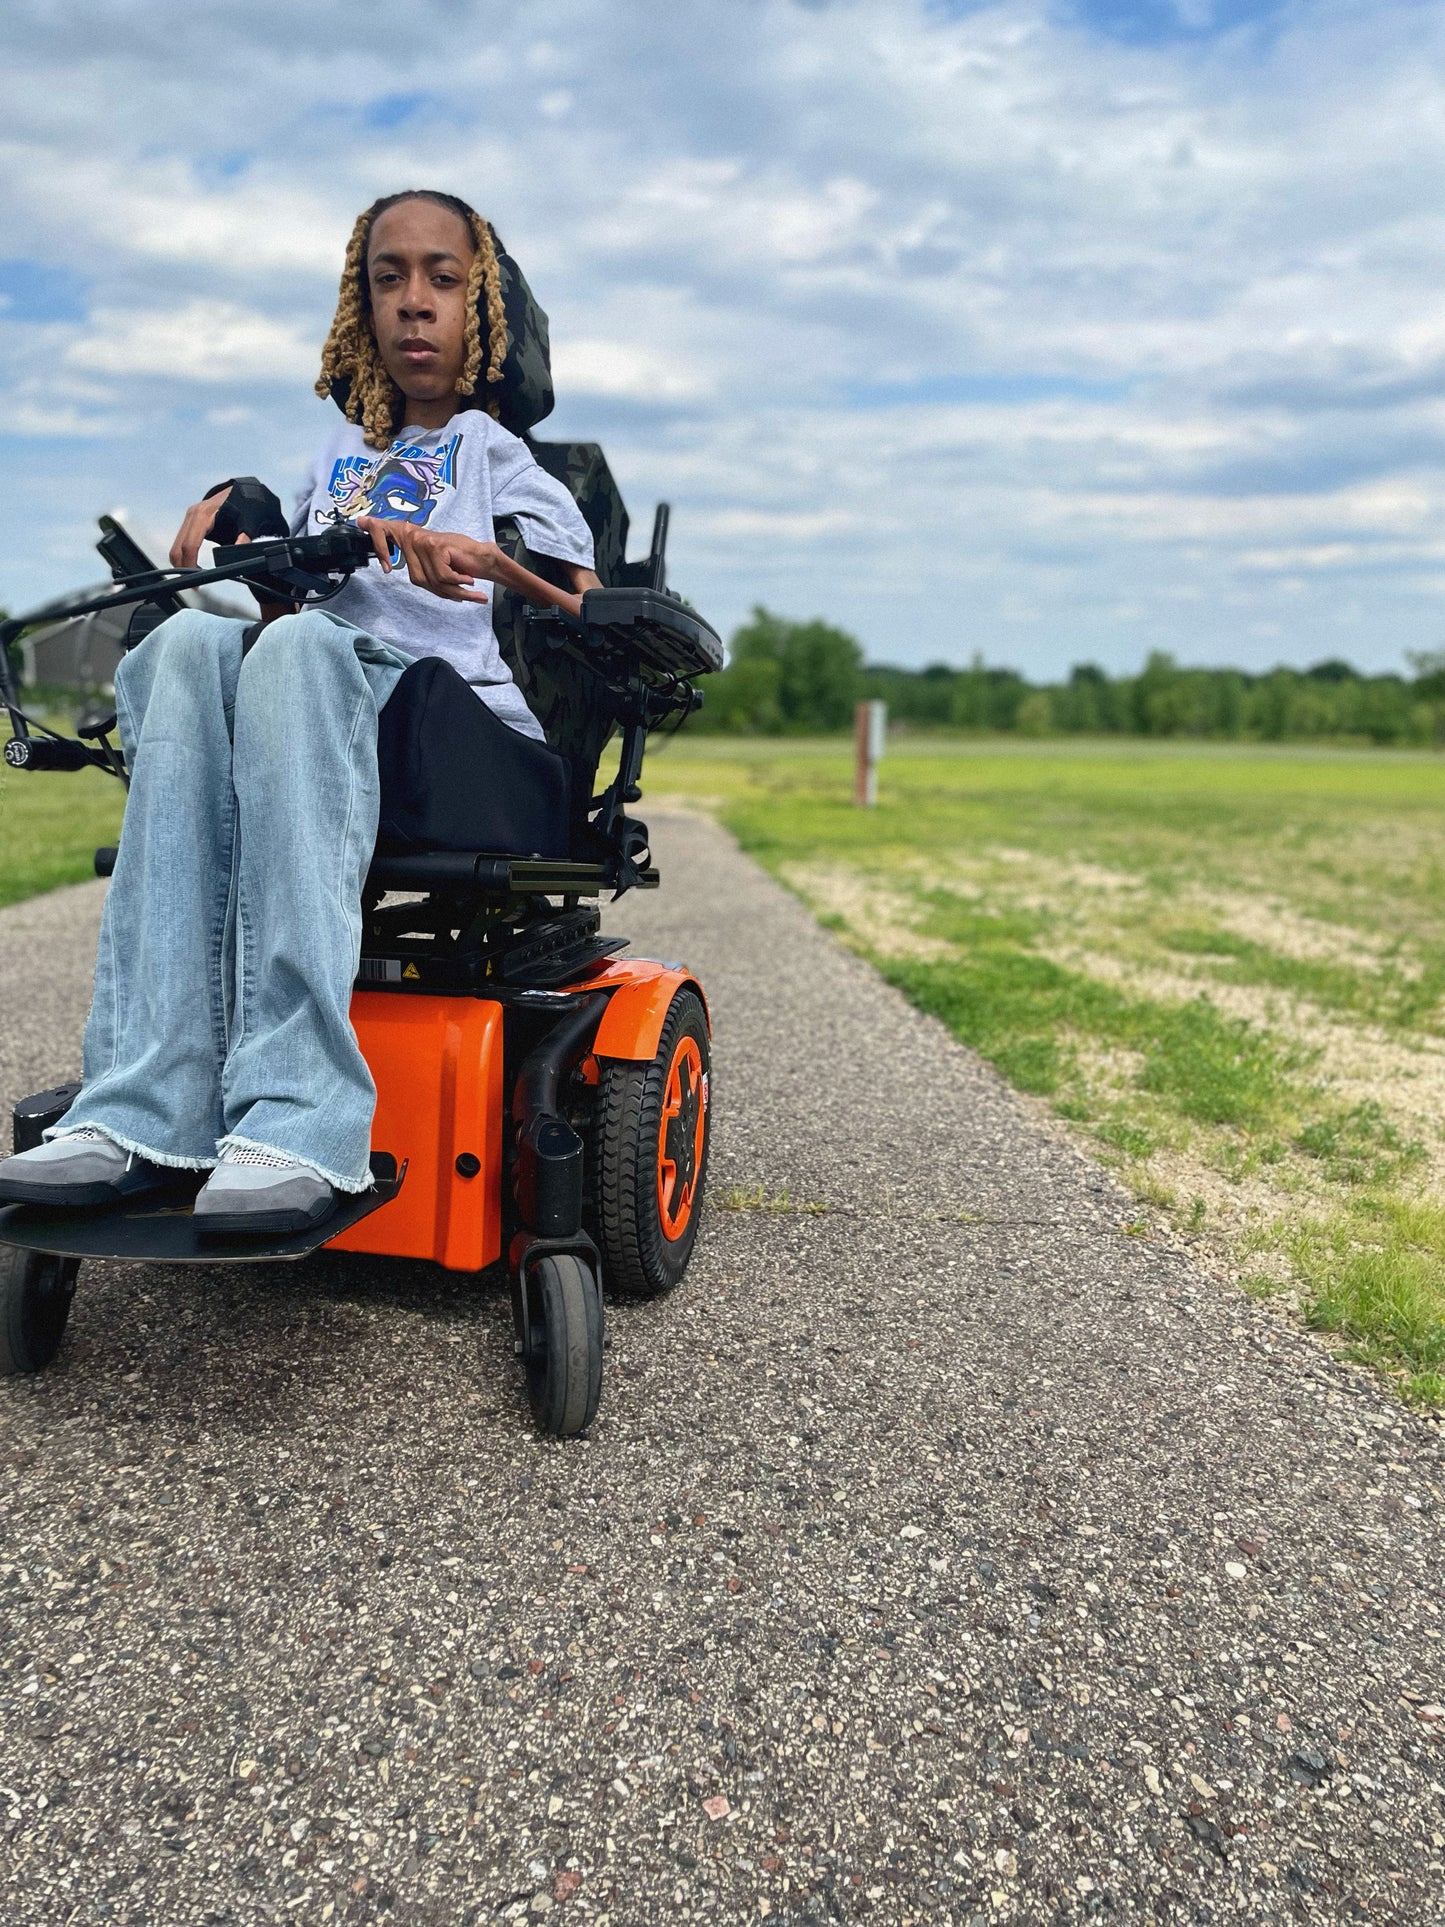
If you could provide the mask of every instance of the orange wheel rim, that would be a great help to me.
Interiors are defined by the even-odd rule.
[[[657,1189],[659,1216],[664,1235],[672,1242],[680,1238],[688,1226],[696,1197],[705,1140],[708,1091],[708,1080],[697,1041],[685,1035],[678,1043],[668,1071],[659,1129],[657,1161]]]

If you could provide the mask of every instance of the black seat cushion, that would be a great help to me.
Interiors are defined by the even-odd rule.
[[[456,670],[441,657],[423,657],[404,672],[381,712],[378,741],[381,805],[377,850],[387,855],[421,849],[474,850],[553,858],[569,856],[570,773],[567,761],[543,743],[520,734],[501,721]]]

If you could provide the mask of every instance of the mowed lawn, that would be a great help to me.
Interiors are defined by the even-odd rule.
[[[1254,1293],[1277,1296],[1423,1403],[1445,1403],[1445,759],[1390,753],[1062,741],[894,740],[884,763],[876,811],[852,807],[850,746],[837,742],[680,738],[650,757],[645,788],[713,809],[744,844],[921,1007],[935,1014],[1034,1101],[1051,1107],[1135,1194],[1139,1235],[1167,1227]]]
[[[93,878],[95,848],[117,842],[125,793],[119,781],[99,771],[29,773],[13,771],[0,760],[0,907],[63,885]],[[70,717],[46,716],[53,726],[71,733]],[[7,716],[0,710],[0,745],[11,735]]]

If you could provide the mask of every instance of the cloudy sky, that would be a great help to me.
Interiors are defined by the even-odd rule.
[[[94,577],[93,515],[117,507],[157,547],[212,480],[257,471],[289,494],[330,413],[309,391],[352,216],[377,193],[412,184],[454,189],[489,214],[551,315],[559,408],[543,432],[603,441],[642,532],[658,495],[674,503],[673,581],[726,629],[755,602],[849,626],[880,661],[989,658],[1043,678],[1087,657],[1123,669],[1152,649],[1255,667],[1338,654],[1381,668],[1445,642],[1445,9],[1425,0],[674,0],[410,0],[190,9],[126,0],[11,0],[4,13],[0,131],[0,600],[14,606]]]

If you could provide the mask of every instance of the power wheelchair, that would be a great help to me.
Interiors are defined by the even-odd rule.
[[[710,1026],[703,986],[683,964],[622,956],[627,940],[601,933],[599,898],[660,882],[636,805],[647,733],[698,706],[697,678],[722,666],[722,645],[710,626],[666,586],[667,506],[659,505],[647,558],[626,561],[627,516],[599,448],[533,443],[536,456],[568,483],[593,528],[602,587],[585,594],[580,620],[496,593],[493,622],[506,660],[566,769],[570,798],[563,854],[419,844],[406,830],[408,797],[388,797],[383,758],[382,829],[363,893],[364,933],[350,1016],[377,1088],[369,1191],[339,1198],[335,1214],[304,1235],[201,1237],[189,1208],[203,1173],[177,1172],[173,1191],[85,1211],[14,1205],[0,1209],[0,1373],[40,1371],[58,1352],[83,1259],[102,1258],[208,1265],[298,1259],[318,1248],[425,1260],[471,1273],[505,1262],[510,1276],[515,1350],[538,1429],[559,1438],[582,1433],[598,1410],[603,1362],[603,1285],[618,1298],[653,1298],[681,1280],[698,1232],[710,1132]],[[128,647],[180,606],[180,591],[227,580],[303,606],[323,600],[373,557],[369,538],[344,522],[316,536],[237,540],[266,490],[244,477],[209,569],[156,568],[113,517],[102,517],[99,548],[115,579],[111,591],[64,598],[0,625],[0,700],[12,719],[4,760],[17,770],[100,768],[126,779],[113,713],[82,715],[71,739],[24,714],[7,649],[27,627],[133,604]],[[30,1149],[65,1113],[80,1087],[71,1082],[23,1099],[13,1111],[14,1150]],[[499,524],[496,539],[538,575],[555,566],[527,552],[516,526]],[[616,773],[594,794],[604,749],[620,736]],[[100,850],[96,872],[109,875],[116,852]]]

